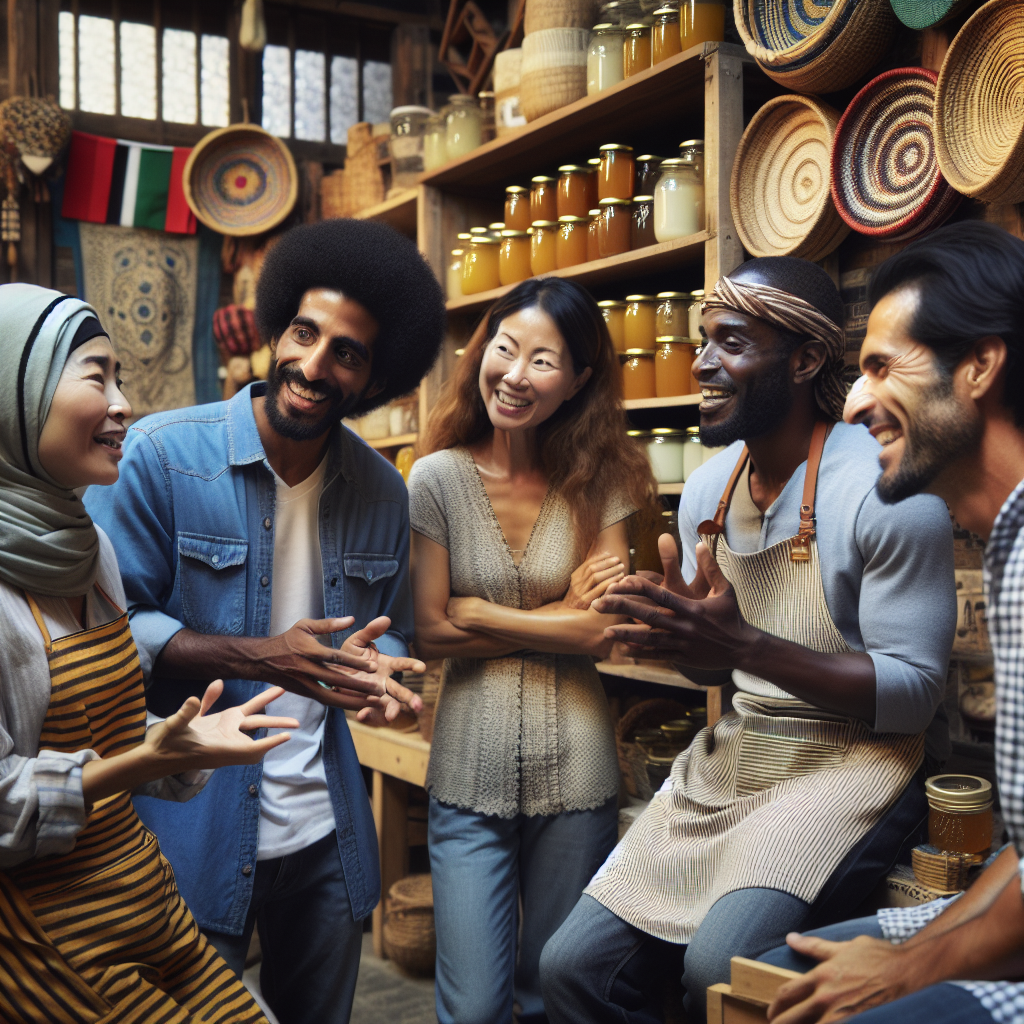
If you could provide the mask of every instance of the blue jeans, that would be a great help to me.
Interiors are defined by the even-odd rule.
[[[260,970],[260,987],[265,1001],[282,1024],[348,1024],[359,966],[363,925],[353,919],[335,832],[302,850],[284,857],[256,862],[253,893],[241,936],[206,930],[204,934],[236,974],[241,978],[254,924],[258,929],[263,958]]]
[[[538,1024],[547,1020],[540,992],[539,962],[542,949],[579,899],[583,889],[614,846],[617,835],[617,807],[615,797],[595,810],[570,812],[552,816],[518,816],[506,819],[443,804],[431,797],[429,809],[429,840],[437,942],[436,1005],[439,1024],[485,1024],[512,1020],[513,998],[520,1005],[519,1024]],[[520,901],[522,906],[522,928],[518,922]]]
[[[894,1002],[880,1006],[852,1018],[858,1024],[993,1024],[993,1018],[978,999],[960,986],[944,983],[926,988]],[[835,942],[849,941],[861,935],[882,939],[882,932],[876,915],[847,921],[807,933]],[[768,952],[757,959],[790,970],[806,972],[816,965],[817,961],[796,953],[790,947],[783,945]]]

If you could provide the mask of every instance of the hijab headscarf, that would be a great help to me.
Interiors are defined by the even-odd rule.
[[[85,302],[48,289],[21,283],[0,286],[0,469],[0,580],[37,595],[69,597],[85,594],[95,581],[99,557],[98,533],[79,496],[56,482],[39,463],[38,444],[62,370],[72,349],[100,332],[95,311]]]

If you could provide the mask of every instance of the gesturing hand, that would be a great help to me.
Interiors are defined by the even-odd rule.
[[[579,610],[589,609],[594,600],[603,595],[610,585],[625,577],[626,568],[618,556],[612,555],[607,552],[600,552],[587,559],[572,573],[568,590],[563,600],[566,607]]]

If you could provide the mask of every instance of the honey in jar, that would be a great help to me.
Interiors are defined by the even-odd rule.
[[[929,843],[946,853],[983,854],[991,847],[993,834],[992,787],[988,780],[975,776],[955,774],[932,776],[926,780],[926,790],[929,806]]]
[[[639,22],[627,25],[623,47],[623,77],[627,79],[651,67],[652,59],[652,46],[651,27]]]
[[[620,144],[607,144],[600,147],[601,154],[598,175],[598,201],[612,198],[630,200],[633,195],[635,165],[632,147]]]
[[[556,239],[556,263],[559,270],[587,262],[587,231],[588,221],[586,217],[568,216],[561,216],[558,221],[558,227]]]
[[[656,397],[661,398],[675,397],[691,393],[691,379],[692,348],[685,337],[668,335],[656,337],[655,369]]]
[[[558,219],[566,216],[579,217],[586,217],[590,208],[589,182],[590,174],[589,168],[581,165],[567,164],[559,167],[556,205]]]
[[[533,277],[551,273],[557,269],[556,240],[559,225],[556,220],[539,220],[532,223],[533,233],[531,237],[531,253],[530,264]]]
[[[657,293],[658,304],[656,308],[656,336],[673,336],[690,337],[689,331],[688,312],[691,300],[689,292],[664,291]]]
[[[588,212],[589,221],[587,227],[587,261],[589,262],[600,258],[599,244],[599,236],[601,212],[600,208],[593,209]]]
[[[624,400],[650,399],[656,397],[655,365],[654,360],[655,353],[653,349],[628,348],[620,357],[621,364]]]
[[[505,229],[502,234],[499,250],[499,277],[501,285],[514,284],[532,277],[531,262],[531,240],[527,231],[511,230]]]
[[[667,6],[654,11],[654,24],[652,28],[652,64],[657,64],[682,51],[679,23],[680,19],[679,7]]]
[[[530,214],[530,190],[524,186],[513,185],[506,188],[506,194],[504,212],[504,222],[508,230],[526,231],[530,226],[533,219]]]
[[[627,349],[640,349],[651,350],[652,356],[656,337],[656,311],[657,301],[655,297],[650,295],[635,294],[626,296],[627,305],[624,318],[625,340]]]
[[[723,41],[725,34],[725,4],[695,0],[682,0],[680,7],[680,44],[683,51],[691,47],[707,41]]]
[[[462,274],[464,250],[460,248],[452,249],[446,279],[447,284],[446,295],[448,301],[462,296]]]
[[[556,221],[558,216],[557,207],[557,179],[549,176],[539,175],[531,178],[530,207],[531,224],[537,220]]]
[[[603,300],[598,302],[598,306],[607,325],[614,349],[618,352],[624,352],[626,348],[624,322],[624,317],[627,303],[620,300]]]
[[[639,249],[656,243],[654,231],[653,204],[653,195],[636,195],[632,201],[631,249]]]
[[[463,296],[486,291],[497,287],[501,284],[499,274],[499,243],[488,235],[474,235],[463,257],[463,269],[462,290]]]
[[[604,199],[600,201],[601,217],[598,230],[598,246],[600,257],[604,258],[630,251],[631,242],[632,220],[631,199]]]

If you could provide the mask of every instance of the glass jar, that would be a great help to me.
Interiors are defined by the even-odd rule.
[[[622,28],[630,24],[641,20],[643,14],[639,0],[610,0],[610,2],[601,5],[599,12],[599,20],[604,23],[610,23]]]
[[[590,39],[587,58],[587,94],[592,95],[616,85],[623,80],[623,52],[624,34],[620,26],[604,23],[594,26]]]
[[[530,207],[531,224],[539,220],[550,221],[556,221],[558,216],[557,207],[557,179],[542,174],[531,178]]]
[[[514,185],[506,188],[506,194],[504,210],[504,221],[507,230],[527,231],[533,221],[530,214],[530,190],[524,186]]]
[[[699,180],[703,183],[704,179],[704,139],[690,139],[679,144],[679,158],[692,162],[696,171]]]
[[[502,233],[506,228],[506,224],[503,222],[493,222],[487,225],[487,230],[489,235],[499,241],[502,237]]]
[[[397,187],[408,187],[414,185],[418,177],[424,171],[424,138],[432,113],[427,107],[407,105],[393,108],[390,115],[390,148],[392,164],[392,184]]]
[[[485,236],[490,234],[487,227],[483,226],[475,226],[470,228],[469,232],[471,241],[474,237]]]
[[[607,144],[600,147],[600,164],[598,174],[598,201],[611,198],[631,200],[633,193],[635,166],[632,147],[620,144]]]
[[[404,481],[408,482],[409,475],[416,459],[414,446],[404,446],[397,451],[395,461],[395,466],[402,476]]]
[[[477,96],[481,117],[481,140],[482,144],[493,140],[496,136],[495,107],[495,93],[491,91],[480,91]]]
[[[451,251],[447,274],[447,299],[451,300],[462,296],[462,282],[464,249],[456,248]]]
[[[982,854],[991,847],[993,835],[992,787],[990,782],[980,777],[956,774],[932,776],[926,780],[926,790],[929,806],[929,843],[946,853]]]
[[[634,195],[653,195],[660,172],[661,157],[649,154],[644,154],[635,158],[635,170]]]
[[[463,295],[477,294],[500,286],[498,242],[486,235],[474,235],[463,257],[463,268],[462,291]]]
[[[650,68],[652,58],[651,27],[640,22],[631,24],[626,27],[623,45],[623,78],[627,79]]]
[[[586,185],[587,207],[588,211],[598,206],[598,166],[592,166],[592,162],[589,160],[586,166],[587,174],[585,180]]]
[[[679,26],[680,12],[678,7],[667,6],[660,8],[654,12],[654,24],[652,30],[652,64],[657,64],[681,52],[682,47]]]
[[[656,377],[656,398],[668,398],[690,394],[690,368],[692,361],[692,349],[686,337],[669,335],[656,337],[655,373]]]
[[[556,240],[559,226],[556,220],[539,220],[532,223],[533,232],[531,239],[531,269],[533,277],[551,273],[557,268]]]
[[[624,319],[627,303],[619,300],[603,300],[598,302],[598,306],[609,330],[615,352],[624,352],[626,348],[625,338]]]
[[[699,427],[686,427],[686,444],[684,448],[684,482],[693,471],[703,464],[704,458],[704,450],[700,440]]]
[[[586,217],[568,216],[561,216],[558,220],[558,228],[556,240],[556,262],[558,270],[581,264],[587,262],[587,229],[588,221]]]
[[[654,229],[657,240],[663,242],[694,234],[704,229],[704,194],[703,183],[697,175],[693,163],[679,158],[663,160],[662,173],[654,192]]]
[[[632,199],[631,249],[639,249],[656,243],[653,227],[653,195],[637,195]]]
[[[690,292],[690,304],[688,308],[688,330],[690,338],[698,344],[703,344],[703,338],[701,334],[702,316],[702,305],[705,295],[705,289],[697,289]]]
[[[428,120],[424,130],[423,145],[423,162],[425,171],[429,171],[441,166],[447,162],[445,119],[439,114],[434,114]]]
[[[651,431],[652,437],[647,447],[647,454],[655,480],[660,484],[682,483],[685,477],[684,460],[684,453],[687,442],[685,430],[672,428],[656,428]]]
[[[700,0],[682,0],[680,7],[680,42],[682,51],[708,41],[724,41],[725,31],[725,4]]]
[[[580,218],[586,217],[590,208],[588,191],[589,168],[581,165],[568,164],[558,167],[559,174],[556,196],[556,206],[558,218],[569,216]]]
[[[656,310],[656,336],[666,336],[689,337],[688,316],[688,310],[690,302],[690,294],[686,292],[666,291],[657,293],[658,304]]]
[[[588,212],[589,222],[587,228],[587,261],[589,262],[600,258],[599,242],[599,235],[601,215],[601,211],[599,207],[598,209],[593,209]]]
[[[501,285],[514,284],[532,277],[531,262],[531,242],[529,234],[525,231],[511,230],[502,230],[499,248],[499,280]]]
[[[627,305],[624,318],[625,345],[627,349],[639,348],[653,350],[656,336],[656,311],[657,301],[654,296],[635,294],[626,296]]]
[[[654,349],[627,348],[620,357],[622,365],[623,396],[625,400],[651,399],[656,397],[654,357]]]
[[[599,256],[604,258],[630,251],[632,224],[631,199],[602,199],[600,203],[601,217],[598,230],[598,242]]]
[[[475,97],[458,94],[450,96],[449,102],[442,110],[445,120],[445,132],[446,154],[449,161],[466,155],[482,144],[482,116]]]

